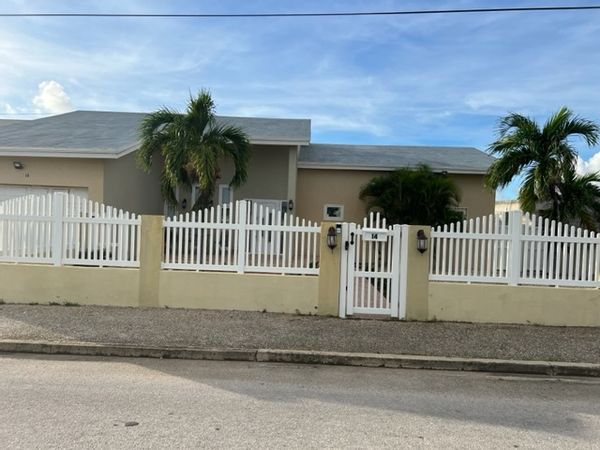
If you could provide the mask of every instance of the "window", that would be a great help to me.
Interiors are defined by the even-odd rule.
[[[324,220],[343,220],[344,216],[344,206],[340,204],[327,204],[324,206],[324,210],[323,214]]]
[[[458,212],[462,214],[462,219],[465,220],[468,218],[468,209],[465,207],[454,207],[453,210]]]
[[[231,202],[233,202],[233,188],[231,187],[227,184],[220,184],[219,187],[218,204],[227,204]]]

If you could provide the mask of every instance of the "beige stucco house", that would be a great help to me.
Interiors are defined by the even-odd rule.
[[[250,164],[248,182],[235,191],[228,186],[233,166],[225,160],[221,166],[222,177],[215,194],[214,203],[245,199],[284,211],[289,210],[301,217],[319,222],[325,219],[358,221],[364,216],[365,206],[358,198],[359,188],[373,177],[399,167],[414,167],[423,162],[454,179],[461,190],[462,198],[461,207],[469,218],[493,213],[495,193],[483,186],[484,175],[492,160],[488,155],[474,148],[452,147],[419,147],[310,144],[310,119],[276,119],[219,116],[219,122],[241,126],[249,136],[253,149],[253,156]],[[139,214],[163,214],[166,210],[159,189],[160,165],[154,167],[148,174],[141,171],[135,164],[135,151],[139,145],[138,127],[144,113],[77,111],[70,113],[33,120],[0,120],[0,200],[33,193],[68,192]],[[196,191],[180,192],[181,205],[192,205]]]

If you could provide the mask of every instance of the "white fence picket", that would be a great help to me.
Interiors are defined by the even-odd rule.
[[[318,275],[320,226],[288,214],[246,201],[240,201],[203,210],[193,214],[165,219],[163,224],[165,235],[165,249],[162,267],[166,269],[269,273],[312,275]]]
[[[0,203],[0,261],[12,262],[51,263],[55,264],[133,267],[139,267],[139,236],[140,218],[133,215],[126,214],[113,208],[86,201],[76,196],[59,193],[40,196],[32,195],[8,200]]]
[[[600,238],[592,232],[532,215],[516,211],[510,213],[508,223],[505,215],[484,217],[455,224],[440,226],[431,231],[430,281],[458,281],[470,283],[490,283],[576,287],[600,287],[598,272]]]

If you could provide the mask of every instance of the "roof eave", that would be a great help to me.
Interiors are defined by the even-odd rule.
[[[14,150],[6,149],[8,150],[0,149],[0,157],[27,157],[50,158],[75,158],[98,159],[117,159],[124,154],[117,154],[102,152],[89,152],[67,151],[43,151],[27,149]]]
[[[348,166],[331,164],[313,163],[299,162],[297,166],[298,169],[337,170],[371,171],[391,172],[398,169],[400,167],[383,167],[361,166]],[[477,175],[485,175],[488,170],[474,169],[460,169],[450,168],[434,167],[431,169],[435,172],[446,172],[454,174]]]
[[[254,139],[250,139],[250,143],[254,145],[270,145],[293,146],[299,146],[308,145],[310,141],[294,140],[276,140]]]
[[[67,149],[43,148],[0,148],[0,156],[13,157],[38,157],[61,158],[79,158],[102,159],[117,159],[127,155],[137,150],[140,146],[140,142],[134,143],[136,144],[120,149],[116,152],[95,151],[85,152]],[[253,145],[262,145],[291,146],[295,147],[309,144],[305,141],[293,140],[279,140],[251,139],[250,142]]]

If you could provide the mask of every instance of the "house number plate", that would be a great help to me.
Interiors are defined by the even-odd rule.
[[[387,237],[390,231],[385,229],[363,228],[363,240],[368,241],[376,241],[383,242],[387,240]]]

